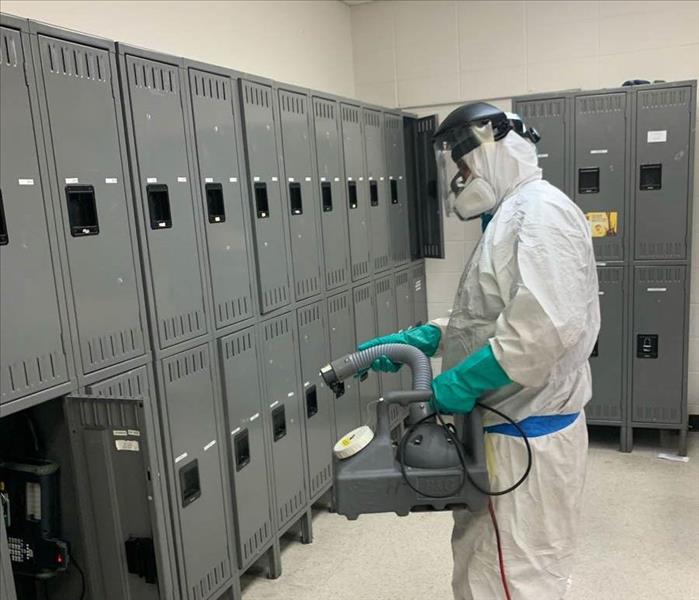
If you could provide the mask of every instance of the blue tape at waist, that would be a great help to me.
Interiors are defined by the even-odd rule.
[[[552,434],[569,426],[577,419],[580,414],[580,412],[568,414],[535,416],[529,417],[518,423],[528,438],[537,437]],[[486,433],[495,433],[512,436],[521,437],[519,430],[509,423],[504,423],[486,427],[484,429]]]

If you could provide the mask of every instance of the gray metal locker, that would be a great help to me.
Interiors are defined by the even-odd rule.
[[[364,148],[366,163],[367,183],[369,191],[369,224],[371,243],[370,255],[373,272],[379,272],[391,267],[389,216],[385,156],[383,134],[383,116],[381,112],[366,108],[362,108],[362,115],[364,131]]]
[[[358,345],[377,336],[374,290],[373,281],[353,288],[355,338]],[[376,373],[369,371],[365,379],[359,381],[360,412],[362,424],[374,425],[376,421],[376,402],[380,396],[379,379]]]
[[[240,126],[235,79],[198,69],[189,68],[189,86],[193,116],[193,125],[198,167],[198,181],[208,253],[209,278],[211,282],[215,327],[220,329],[252,317],[255,313],[253,302],[253,275],[248,216],[246,180],[241,171]]]
[[[330,356],[333,360],[356,350],[355,337],[355,328],[352,313],[352,292],[344,292],[328,298],[328,301]],[[335,429],[335,440],[359,426],[361,422],[361,417],[359,399],[359,384],[357,379],[352,378],[345,381],[345,393],[334,401]]]
[[[592,398],[585,408],[587,421],[593,423],[604,423],[621,424],[625,413],[625,349],[626,345],[624,336],[626,314],[629,298],[626,292],[624,267],[602,267],[598,269],[601,318],[601,327],[598,339],[590,358],[593,388]]]
[[[280,171],[276,135],[272,90],[270,86],[240,79],[240,89],[249,184],[251,196],[253,229],[256,251],[257,273],[261,313],[267,313],[288,304],[291,299],[290,286],[291,282],[288,244],[280,183]]]
[[[328,490],[332,483],[332,451],[334,443],[333,425],[334,417],[332,411],[334,394],[325,384],[320,374],[320,369],[331,360],[329,343],[327,317],[324,300],[298,309],[298,328],[303,396],[309,478],[309,494],[311,503]]]
[[[543,170],[543,178],[569,195],[570,187],[567,180],[566,173],[568,166],[567,160],[569,107],[566,96],[557,96],[525,100],[518,100],[514,102],[513,110],[523,118],[525,123],[529,127],[534,127],[541,135],[541,140],[537,145],[539,165]]]
[[[0,405],[33,395],[27,402],[38,402],[67,392],[72,388],[71,377],[70,342],[53,223],[53,213],[48,190],[40,172],[45,168],[43,151],[37,150],[37,139],[41,136],[40,123],[32,117],[32,106],[36,106],[36,95],[32,64],[26,55],[29,51],[27,34],[5,24],[18,26],[25,22],[3,16],[0,31],[0,128],[2,132],[0,139],[0,286],[2,293],[0,308]],[[4,405],[3,414],[11,409]]]
[[[295,313],[289,313],[263,322],[258,327],[262,346],[264,395],[270,428],[277,516],[277,526],[280,531],[295,521],[307,506],[307,491],[305,479],[305,463],[302,424],[301,403],[299,398],[298,363],[296,359],[298,351]]]
[[[384,141],[388,194],[388,213],[390,236],[390,253],[392,264],[397,265],[404,265],[410,258],[410,229],[407,198],[406,179],[405,146],[403,136],[403,117],[399,114],[383,113]]]
[[[0,596],[5,600],[17,600],[12,568],[10,560],[9,550],[5,525],[5,518],[2,503],[0,503]]]
[[[425,269],[424,261],[417,261],[412,264],[410,272],[411,272],[413,300],[414,321],[415,325],[420,325],[428,323],[428,312],[427,301]]]
[[[658,89],[637,90],[636,125],[635,172],[633,177],[635,221],[635,260],[658,259],[685,259],[688,255],[688,239],[691,222],[688,218],[688,204],[692,201],[689,185],[692,167],[693,125],[696,108],[696,85]]]
[[[369,207],[369,195],[366,181],[366,168],[364,162],[364,151],[363,132],[360,107],[342,103],[340,107],[343,142],[343,151],[346,181],[351,271],[352,282],[366,277],[371,273],[370,256]]]
[[[269,545],[274,535],[273,516],[273,502],[271,494],[271,461],[267,453],[266,421],[260,374],[261,362],[254,328],[248,328],[220,339],[218,349],[223,388],[223,396],[226,415],[226,432],[230,436],[228,445],[229,465],[234,492],[233,496],[238,550],[238,565],[241,570],[247,569]]]
[[[170,496],[176,540],[177,558],[183,596],[188,600],[203,600],[219,595],[223,589],[231,584],[233,568],[229,542],[232,537],[227,511],[228,496],[225,489],[228,479],[224,473],[221,452],[225,452],[225,444],[221,444],[215,404],[218,396],[215,387],[210,344],[204,344],[157,362],[159,393],[170,485]]]
[[[325,278],[325,289],[330,291],[348,283],[350,279],[349,265],[348,208],[341,149],[338,114],[339,104],[335,101],[313,96],[313,112],[317,169],[321,194],[321,217]]]
[[[378,336],[390,334],[398,330],[397,317],[397,305],[396,301],[393,274],[388,275],[374,281],[377,331]],[[402,372],[395,373],[379,373],[381,396],[391,391],[399,391],[402,386]],[[393,404],[389,408],[389,415],[392,425],[397,424],[405,413],[401,406]]]
[[[183,88],[187,84],[176,59],[166,62],[144,57],[150,54],[119,45],[120,77],[126,110],[130,145],[133,184],[138,197],[143,254],[142,258],[147,268],[146,276],[152,291],[150,299],[154,330],[157,334],[157,349],[163,350],[185,341],[207,334],[206,306],[200,251],[197,241],[196,208],[189,179]]]
[[[308,95],[280,89],[277,92],[280,115],[283,160],[286,191],[286,202],[295,295],[297,301],[317,295],[322,291],[322,266],[319,224],[318,192],[313,177],[314,170],[310,128],[309,100]]]
[[[687,329],[686,296],[686,266],[635,266],[634,271],[634,290],[632,340],[632,357],[631,420],[635,423],[681,424],[686,417],[686,333]]]
[[[590,224],[596,258],[600,261],[620,261],[625,260],[628,218],[626,183],[627,179],[628,149],[628,133],[627,126],[629,122],[628,97],[625,92],[575,96],[574,170],[574,199],[586,215]]]
[[[148,352],[147,327],[129,178],[126,169],[126,151],[113,44],[64,32],[58,37],[48,34],[56,30],[38,28],[40,33],[34,38],[35,62],[46,134],[47,153],[54,168],[52,182],[56,213],[62,215],[62,240],[66,258],[65,276],[74,323],[74,347],[81,374],[87,374],[143,356]],[[63,33],[72,37],[63,40]]]
[[[411,287],[412,282],[411,280],[410,271],[407,269],[395,273],[394,278],[396,301],[397,330],[404,330],[413,327],[415,323],[413,294]],[[400,370],[401,381],[400,381],[401,389],[406,390],[412,389],[412,375],[409,368],[405,367]]]
[[[144,365],[138,372],[98,386],[100,398],[92,396],[68,396],[65,401],[66,422],[71,432],[70,438],[83,540],[86,547],[99,550],[87,554],[87,575],[92,595],[107,600],[163,600],[177,597],[170,562],[171,540],[165,527],[171,522],[165,512],[160,486],[160,475],[152,444],[158,444],[152,438],[154,424],[143,403],[149,401],[103,393],[108,389],[122,386],[125,379],[147,383],[148,376]]]

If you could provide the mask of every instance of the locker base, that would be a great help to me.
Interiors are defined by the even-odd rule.
[[[617,422],[612,422],[600,421],[588,418],[587,423],[588,427],[615,427],[619,429],[619,451],[622,452],[627,453],[631,451],[632,444],[630,444],[629,433],[630,428]]]
[[[634,444],[634,429],[653,429],[659,431],[660,440],[662,447],[668,447],[672,445],[671,432],[676,431],[678,435],[677,438],[677,450],[678,456],[687,456],[687,448],[688,442],[687,438],[688,432],[688,426],[686,423],[682,425],[670,424],[632,424],[628,427],[627,436],[627,441],[626,445],[628,449],[626,451],[631,452]]]
[[[309,544],[313,542],[312,513],[312,509],[310,504],[297,519],[287,524],[278,534],[278,538],[285,536],[294,538],[300,541],[304,544]]]
[[[282,575],[281,552],[279,538],[275,537],[250,563],[248,566],[239,571],[239,576],[241,581],[245,575],[261,571],[269,579],[273,580],[278,578]]]

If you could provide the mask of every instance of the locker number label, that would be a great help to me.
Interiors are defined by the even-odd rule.
[[[667,130],[656,130],[652,131],[647,131],[647,143],[663,143],[667,142]]]

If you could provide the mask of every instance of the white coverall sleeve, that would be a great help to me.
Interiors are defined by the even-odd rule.
[[[446,336],[446,332],[449,321],[449,317],[441,317],[430,320],[427,324],[431,325],[440,329],[441,333],[440,343],[437,350],[432,358],[437,358],[441,356],[443,351],[444,345],[444,341]]]
[[[513,285],[517,288],[510,291],[510,300],[496,322],[495,334],[490,343],[495,356],[502,368],[513,381],[523,386],[539,387],[546,384],[554,367],[567,351],[578,343],[586,327],[587,305],[591,296],[589,270],[594,267],[594,261],[590,261],[591,244],[584,231],[567,223],[564,215],[556,215],[564,223],[524,223],[519,232],[512,259],[516,272]],[[495,265],[497,270],[505,265]]]

